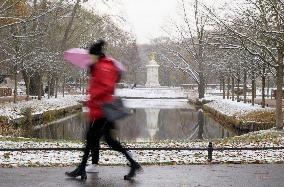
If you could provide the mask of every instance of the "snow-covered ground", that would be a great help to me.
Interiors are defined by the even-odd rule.
[[[220,91],[220,89],[206,89],[206,94],[208,97],[215,96],[220,96],[220,98],[223,94],[223,91]],[[257,89],[256,92],[256,98],[261,98],[262,96],[262,91],[261,89]],[[269,91],[269,99],[271,96],[272,90],[274,90],[277,88],[270,88]],[[247,92],[247,96],[249,100],[251,96],[251,92]],[[267,94],[267,88],[265,88],[265,94]],[[227,96],[227,89],[225,92],[226,98]],[[231,89],[230,91],[230,97],[231,95]],[[243,97],[243,95],[242,95],[239,97]],[[236,98],[236,93],[235,96]]]
[[[180,88],[174,88],[160,87],[158,88],[140,88],[130,89],[126,88],[122,89],[117,89],[115,93],[115,95],[122,97],[135,98],[187,98],[187,94],[183,92],[185,91],[184,90]]]
[[[172,88],[168,89],[164,88],[156,89],[147,89],[138,88],[134,89],[117,89],[116,95],[126,97],[135,97],[156,98],[152,100],[142,99],[136,99],[135,102],[130,102],[126,100],[125,103],[129,108],[143,108],[147,107],[176,108],[174,107],[182,108],[186,108],[188,107],[185,99],[175,99],[174,98],[187,98],[187,94],[184,93],[181,89],[177,88]],[[57,98],[52,98],[50,99],[44,98],[40,100],[21,101],[15,104],[13,103],[7,103],[0,105],[0,116],[4,116],[11,120],[16,119],[22,117],[22,113],[24,109],[28,108],[32,108],[32,114],[39,114],[49,110],[64,108],[76,105],[78,104],[78,101],[83,101],[87,100],[88,95],[67,95],[64,97],[60,96]],[[173,100],[161,100],[158,98],[173,98]]]
[[[81,158],[82,152],[78,151],[34,151],[12,152],[0,152],[0,167],[37,166],[72,166],[79,163]],[[167,164],[171,163],[182,164],[202,164],[207,163],[207,151],[131,151],[132,155],[140,162],[150,164]],[[41,113],[48,110],[58,109],[70,106],[77,105],[78,101],[82,101],[87,99],[86,95],[72,96],[64,96],[57,99],[44,99],[41,101],[36,100],[19,102],[18,104],[7,104],[0,106],[0,116],[4,115],[12,119],[17,118],[21,116],[21,112],[24,108],[31,107],[34,113]],[[213,140],[214,147],[273,147],[284,146],[284,133],[271,130],[249,133],[239,137],[228,138],[223,140]],[[284,162],[284,150],[266,150],[262,151],[213,151],[213,161],[217,163],[263,163]],[[257,105],[253,106],[250,104],[228,100],[224,100],[219,96],[214,96],[206,95],[206,99],[211,99],[215,101],[205,104],[228,116],[241,116],[253,111],[273,111],[272,107],[263,109]],[[16,138],[0,136],[0,148],[22,148],[59,147],[83,147],[83,143],[78,142],[58,141],[49,141],[34,139],[20,138]],[[161,99],[125,99],[125,105],[130,108],[161,107],[169,107],[173,108],[180,107],[188,107],[185,99],[177,99],[173,100]],[[209,141],[185,141],[181,142],[177,141],[164,141],[160,142],[126,143],[126,147],[199,147],[206,148]],[[101,154],[100,164],[112,165],[113,164],[125,164],[126,160],[121,154],[113,151],[102,151]],[[196,91],[187,93],[189,98],[196,98]]]
[[[269,107],[265,108],[261,108],[261,106],[260,105],[256,105],[252,106],[250,103],[246,103],[234,101],[226,99],[214,98],[215,100],[205,105],[207,106],[214,109],[223,114],[229,116],[234,116],[237,118],[239,117],[247,114],[254,111],[267,111],[271,112],[275,110],[275,109]]]
[[[38,100],[22,101],[15,104],[13,103],[8,103],[1,105],[0,106],[0,116],[4,116],[11,120],[16,119],[22,116],[21,114],[24,109],[29,107],[32,108],[32,113],[35,114],[39,114],[44,112],[45,111],[63,108],[76,105],[80,103],[77,101],[82,101],[87,99],[87,95],[67,95],[64,97],[60,96],[57,98],[50,98],[52,99],[43,98],[42,100]]]
[[[165,109],[170,108],[168,109],[177,108],[193,108],[188,104],[188,100],[186,99],[123,99],[124,105],[128,108],[154,108]]]
[[[72,166],[79,163],[81,158],[82,152],[78,151],[35,151],[9,152],[0,152],[0,166],[5,167],[32,166]],[[131,153],[139,162],[147,164],[207,164],[207,151],[130,151]],[[250,134],[226,139],[213,141],[213,147],[277,147],[284,146],[284,132],[280,132],[273,130],[268,130],[264,131],[256,132]],[[259,151],[213,151],[213,163],[267,163],[284,162],[284,150],[263,150]],[[83,147],[82,143],[69,142],[65,141],[61,142],[43,141],[22,138],[12,139],[8,137],[0,137],[0,148],[16,148],[39,147]],[[188,141],[184,142],[165,141],[163,142],[149,142],[132,144],[127,142],[126,147],[199,147],[204,148],[208,145],[208,141],[200,141],[192,142]],[[100,164],[109,165],[126,164],[125,158],[119,153],[112,151],[101,151]]]

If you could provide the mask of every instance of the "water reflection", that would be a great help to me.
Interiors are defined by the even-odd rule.
[[[150,140],[153,140],[159,130],[158,122],[160,109],[145,109],[146,117],[146,128],[145,128],[148,132],[148,133]]]
[[[205,115],[204,116],[192,109],[162,109],[149,108],[145,109],[135,109],[133,114],[117,123],[117,128],[116,137],[122,141],[132,141],[136,142],[151,141],[157,141],[170,139],[171,140],[191,140],[203,138],[209,139],[229,137],[230,136],[234,136],[235,134],[225,129],[211,118]],[[83,139],[87,126],[85,119],[84,114],[80,114],[70,118],[39,129],[34,132],[34,137],[41,138],[55,139],[78,140]]]

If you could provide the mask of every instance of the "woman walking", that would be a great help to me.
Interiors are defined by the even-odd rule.
[[[82,180],[87,180],[86,170],[85,170],[88,158],[91,150],[93,150],[92,157],[92,164],[98,164],[99,158],[99,150],[100,140],[103,136],[106,142],[113,150],[118,151],[125,155],[125,156],[130,163],[130,170],[128,174],[124,176],[124,180],[130,180],[135,176],[136,172],[142,169],[140,165],[135,161],[132,158],[126,150],[122,146],[112,135],[111,131],[115,129],[115,125],[114,122],[109,121],[106,119],[102,109],[103,104],[112,102],[114,98],[113,96],[115,89],[116,84],[119,80],[121,75],[122,69],[122,65],[112,59],[105,56],[104,51],[105,42],[103,40],[99,40],[99,41],[92,45],[88,52],[92,55],[93,64],[90,68],[90,73],[91,73],[89,85],[89,93],[90,97],[87,104],[89,108],[89,129],[87,133],[86,140],[87,140],[86,145],[84,149],[84,154],[82,160],[80,164],[74,171],[70,172],[66,172],[66,175],[70,177],[76,177],[80,176]]]

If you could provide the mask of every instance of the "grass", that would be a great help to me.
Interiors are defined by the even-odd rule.
[[[231,138],[218,139],[214,141],[215,144],[219,144],[221,145],[225,144],[229,144],[248,143],[264,143],[269,142],[277,144],[284,141],[284,133],[280,131],[281,132],[273,131],[265,131],[267,132],[262,134],[257,132],[256,132],[240,136],[230,137]]]
[[[275,113],[270,111],[253,111],[255,112],[251,112],[243,116],[239,117],[240,120],[245,121],[253,121],[261,123],[276,123],[276,120]]]
[[[20,128],[16,128],[15,126],[7,124],[7,123],[0,122],[0,135],[13,136],[19,136],[23,133],[22,132]]]

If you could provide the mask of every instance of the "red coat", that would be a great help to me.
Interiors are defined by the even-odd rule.
[[[88,92],[90,97],[87,103],[87,105],[89,109],[89,120],[93,121],[101,118],[104,117],[103,110],[102,112],[101,106],[103,103],[110,102],[113,100],[113,95],[115,90],[116,84],[119,80],[120,76],[120,72],[113,62],[113,60],[107,57],[104,57],[99,60],[92,69],[90,78]]]

